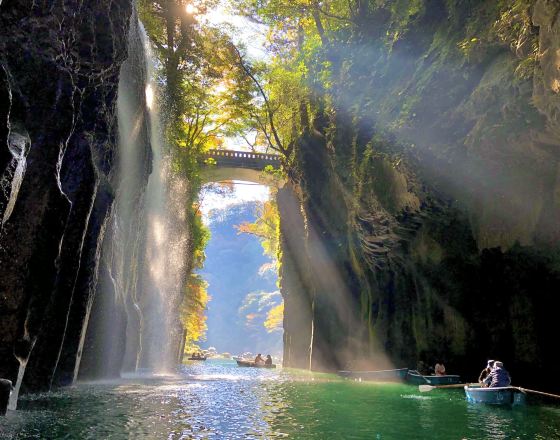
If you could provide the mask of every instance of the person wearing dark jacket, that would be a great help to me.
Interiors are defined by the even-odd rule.
[[[492,371],[490,373],[484,381],[488,386],[492,388],[499,387],[506,387],[510,386],[511,382],[511,377],[508,371],[503,368],[503,363],[499,361],[495,361]]]
[[[484,383],[484,381],[488,376],[492,370],[493,364],[494,364],[494,360],[488,360],[487,365],[481,372],[479,376],[478,382],[482,385],[481,386],[485,387],[488,385]]]

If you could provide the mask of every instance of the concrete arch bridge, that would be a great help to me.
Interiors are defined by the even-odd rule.
[[[275,169],[280,169],[281,161],[280,155],[275,154],[230,150],[211,149],[202,156],[203,164],[201,171],[203,183],[218,182],[228,180],[239,180],[251,182],[269,186],[284,187],[285,180],[264,171],[267,166],[271,166]]]

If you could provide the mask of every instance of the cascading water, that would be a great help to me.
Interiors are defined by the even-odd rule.
[[[114,178],[116,193],[111,225],[104,241],[97,292],[87,336],[80,377],[90,379],[117,376],[122,373],[136,372],[139,368],[154,371],[169,370],[176,362],[182,333],[178,315],[185,279],[188,238],[185,201],[188,186],[186,181],[171,171],[171,160],[165,147],[159,118],[157,81],[148,38],[141,24],[133,16],[129,34],[129,55],[121,70],[118,101],[119,133],[118,171]]]
[[[188,237],[186,209],[187,191],[187,182],[172,170],[172,159],[164,144],[157,96],[162,96],[158,91],[154,59],[146,32],[141,28],[145,50],[148,75],[148,83],[146,87],[146,100],[149,113],[150,127],[150,136],[153,158],[153,171],[150,177],[145,197],[147,229],[142,289],[145,300],[143,320],[141,324],[141,341],[137,366],[156,370],[169,370],[177,356],[177,343],[182,334],[177,311],[182,297],[185,280]]]

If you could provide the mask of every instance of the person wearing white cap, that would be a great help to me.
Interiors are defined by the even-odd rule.
[[[492,370],[492,368],[494,364],[494,360],[488,360],[487,365],[481,372],[479,376],[478,382],[482,385],[481,386],[485,387],[488,385],[484,382]]]

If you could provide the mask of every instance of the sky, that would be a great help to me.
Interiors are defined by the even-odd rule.
[[[213,219],[215,220],[220,214],[235,206],[249,202],[264,202],[270,198],[270,191],[269,187],[248,182],[238,181],[233,181],[234,185],[232,194],[226,197],[215,192],[208,191],[203,187],[201,194],[201,211],[203,215],[204,224],[209,225]],[[216,215],[211,216],[212,212]]]
[[[257,202],[248,200],[238,201],[234,204],[229,205],[228,209],[214,209],[208,216],[208,222],[212,237],[206,249],[206,261],[203,269],[198,271],[209,284],[208,291],[211,298],[207,310],[207,340],[200,345],[204,348],[215,347],[219,353],[227,352],[234,355],[240,355],[246,352],[271,354],[277,360],[282,353],[282,331],[267,332],[263,325],[267,312],[283,300],[277,286],[277,273],[270,264],[272,260],[264,255],[258,238],[252,235],[238,233],[235,226],[244,222],[254,221]]]
[[[265,47],[267,28],[265,25],[255,23],[244,17],[237,15],[233,15],[231,8],[228,5],[228,0],[222,0],[216,8],[211,10],[201,18],[201,22],[206,22],[213,25],[228,25],[232,28],[230,33],[233,37],[236,44],[242,43],[247,49],[247,54],[254,59],[263,59],[269,57]]]

